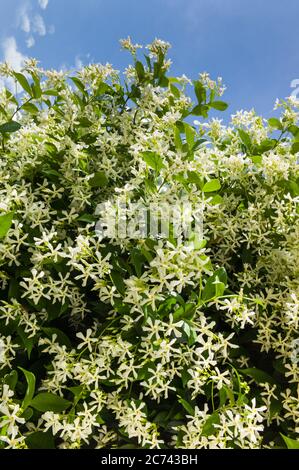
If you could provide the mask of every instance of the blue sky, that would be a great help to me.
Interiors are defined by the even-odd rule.
[[[45,68],[70,68],[81,63],[85,64],[91,61],[113,64],[116,69],[123,70],[130,56],[120,50],[119,39],[130,35],[134,42],[146,44],[156,37],[169,41],[172,45],[170,56],[173,62],[172,75],[186,74],[190,78],[197,78],[199,72],[208,71],[212,77],[222,76],[227,88],[224,98],[230,105],[228,113],[233,113],[238,110],[255,108],[257,112],[270,117],[276,97],[284,98],[292,93],[291,81],[299,78],[299,0],[196,0],[0,0],[0,60],[6,59],[18,68],[25,56],[37,57]]]

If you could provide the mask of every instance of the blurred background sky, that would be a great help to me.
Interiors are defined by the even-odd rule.
[[[266,117],[271,116],[275,99],[289,96],[293,90],[291,86],[292,80],[299,79],[299,0],[85,0],[0,0],[0,61],[6,60],[16,67],[20,67],[24,57],[36,57],[44,68],[72,68],[92,62],[111,63],[117,70],[123,70],[130,59],[129,54],[120,50],[119,40],[130,35],[133,42],[148,44],[156,37],[171,42],[170,58],[173,62],[171,75],[185,75],[195,80],[200,72],[208,71],[213,79],[221,75],[228,89],[222,98],[230,104],[228,111],[220,116],[225,118],[240,109],[254,109]]]

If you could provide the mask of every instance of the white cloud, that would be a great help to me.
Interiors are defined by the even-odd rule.
[[[47,25],[43,16],[43,15],[38,13],[34,5],[32,0],[19,0],[21,4],[17,12],[17,21],[16,26],[24,32],[25,36],[24,40],[28,49],[34,46],[37,40],[37,36],[45,36],[48,34],[54,34],[55,30],[55,26],[53,24]],[[44,10],[46,9],[49,3],[49,0],[38,0],[37,2],[40,8]]]
[[[28,56],[23,55],[18,49],[17,44],[15,37],[11,36],[12,37],[7,37],[2,41],[1,46],[3,58],[3,61],[8,63],[15,71],[20,71],[24,63]],[[6,87],[9,89],[13,89],[14,85],[14,80],[10,77],[8,78],[0,78],[0,91],[2,87]]]
[[[192,32],[196,31],[200,33],[201,30],[204,31],[203,26],[207,24],[216,17],[226,18],[239,16],[241,14],[244,4],[238,0],[187,0],[189,1],[181,0],[162,0],[166,5],[177,10],[177,11],[182,17]],[[204,44],[201,37],[197,33],[197,37]],[[196,47],[198,45],[196,40]]]
[[[41,15],[38,14],[34,16],[33,21],[33,31],[40,35],[41,36],[45,36],[47,32],[45,23]]]
[[[75,65],[76,69],[83,69],[81,68],[85,65],[84,64],[82,60],[79,56],[76,56],[75,59]]]
[[[13,69],[17,71],[21,69],[27,57],[21,53],[18,49],[17,44],[15,37],[11,36],[12,37],[7,37],[3,40],[2,44],[3,56],[4,61],[10,64]]]
[[[31,27],[31,22],[28,13],[28,5],[25,4],[18,10],[17,17],[18,24],[22,30],[26,33],[30,33]]]
[[[82,68],[87,65],[87,64],[91,62],[90,57],[91,57],[89,52],[83,56],[78,54],[78,55],[75,56],[75,70],[81,69]]]
[[[48,5],[49,0],[38,0],[38,2],[40,6],[42,9],[46,9]]]
[[[54,34],[55,32],[55,26],[54,25],[50,25],[48,28],[47,32],[50,34]]]
[[[30,48],[34,46],[35,44],[35,40],[33,36],[32,35],[30,36],[26,39],[26,44],[28,48]]]

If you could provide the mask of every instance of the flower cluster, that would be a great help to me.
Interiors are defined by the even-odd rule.
[[[30,59],[20,74],[3,64],[0,73],[16,82],[17,94],[2,88],[0,95],[0,448],[249,448],[298,446],[299,432],[299,348],[298,344],[299,308],[299,179],[297,158],[299,150],[298,102],[290,98],[276,103],[281,116],[265,120],[253,111],[238,111],[227,126],[219,118],[208,119],[209,109],[225,110],[228,105],[220,99],[225,89],[220,77],[215,81],[205,72],[195,80],[167,75],[171,62],[166,58],[170,44],[157,39],[148,46],[143,63],[138,57],[140,46],[125,38],[121,43],[132,55],[133,62],[122,75],[110,65],[91,64],[74,75],[44,70]],[[162,210],[162,220],[169,228],[167,237],[99,237],[95,227],[105,201],[112,210],[121,199],[131,207],[137,202],[164,207],[187,202],[195,211],[190,215],[191,233],[176,239],[173,224]],[[191,216],[201,213],[202,233],[196,233]],[[196,103],[186,94],[187,84],[193,84]]]

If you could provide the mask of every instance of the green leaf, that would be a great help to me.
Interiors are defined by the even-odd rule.
[[[86,94],[87,93],[85,87],[85,86],[82,82],[81,80],[76,77],[70,77],[70,78],[79,90],[84,94]]]
[[[212,198],[211,203],[213,205],[221,204],[223,203],[223,199],[221,195],[217,194]]]
[[[182,150],[183,144],[182,145],[182,140],[180,135],[180,131],[178,127],[176,126],[174,126],[174,140],[175,146],[177,149]]]
[[[180,91],[175,85],[171,84],[170,85],[170,89],[173,95],[177,98],[181,97],[180,96]]]
[[[257,156],[253,155],[255,156],[250,156],[250,158],[254,164],[259,165],[262,163],[262,155],[255,155]]]
[[[203,186],[203,180],[201,176],[197,172],[193,171],[187,171],[187,179],[188,183],[195,184],[198,188],[202,188]]]
[[[0,104],[0,111],[4,116],[8,116],[8,113],[4,107]]]
[[[26,78],[22,73],[14,72],[13,74],[16,79],[25,91],[31,96],[33,96],[33,93],[29,83],[28,82]]]
[[[105,420],[99,415],[101,414],[99,414],[96,419],[96,422],[99,424],[105,424]]]
[[[274,359],[273,363],[272,363],[275,370],[282,374],[285,374],[286,372],[286,370],[284,362],[282,358],[280,358],[275,360]]]
[[[283,402],[280,400],[272,399],[270,405],[270,418],[272,418],[280,414],[281,411],[283,406]]]
[[[225,404],[227,400],[227,395],[225,387],[222,387],[219,391],[218,393],[219,397],[219,406],[220,408],[225,405]]]
[[[26,437],[25,441],[29,449],[54,449],[55,447],[54,439],[52,433],[49,431],[45,432],[37,431],[32,433],[27,436]]]
[[[292,439],[280,433],[288,449],[299,449],[299,441]]]
[[[18,326],[16,330],[23,343],[25,349],[27,353],[29,360],[30,358],[33,347],[37,340],[37,336],[28,338],[28,336],[26,332],[24,331],[23,327],[19,326]]]
[[[42,90],[40,84],[40,78],[35,73],[31,73],[34,83],[32,84],[31,85],[33,95],[35,99],[39,99],[42,95]]]
[[[13,278],[10,280],[8,294],[8,298],[9,300],[14,298],[17,299],[20,293],[19,289],[19,285],[18,281],[14,278]]]
[[[136,273],[138,277],[141,277],[142,273],[142,269],[145,263],[145,261],[144,257],[140,251],[139,249],[135,248],[131,251],[131,257],[132,263],[134,266]]]
[[[35,115],[39,113],[39,109],[34,104],[30,103],[25,103],[22,105],[22,109],[30,113],[31,114]]]
[[[92,123],[88,118],[84,117],[79,119],[78,120],[78,121],[81,127],[86,128],[90,127],[92,124]]]
[[[94,177],[89,180],[89,184],[90,186],[95,188],[99,188],[107,186],[108,182],[108,180],[104,172],[103,171],[99,171],[94,174]]]
[[[21,124],[15,121],[12,120],[0,125],[0,132],[3,133],[7,133],[5,132],[12,133],[17,131],[22,127]]]
[[[159,79],[158,85],[162,87],[166,87],[164,88],[168,87],[169,83],[169,82],[168,78],[164,75],[165,76],[161,76],[160,81]]]
[[[17,106],[18,106],[18,102],[14,95],[7,89],[5,89],[5,93],[6,97],[9,101],[13,103]]]
[[[191,416],[194,416],[194,409],[187,401],[180,397],[179,396],[178,401]]]
[[[226,287],[224,283],[219,280],[218,276],[216,276],[215,279],[214,283],[215,289],[215,297],[219,297],[223,295],[224,292]]]
[[[206,302],[215,297],[219,297],[223,294],[226,287],[227,281],[227,276],[226,272],[224,268],[220,268],[214,272],[212,276],[208,279],[202,292],[202,300]]]
[[[113,282],[118,291],[123,295],[125,294],[125,290],[126,288],[125,284],[123,280],[123,277],[119,272],[115,271],[111,271],[111,273],[110,275]]]
[[[27,383],[27,388],[26,393],[24,399],[22,403],[22,409],[25,410],[29,406],[35,391],[35,387],[36,381],[35,377],[33,373],[26,370],[21,367],[18,368],[24,373]]]
[[[139,61],[137,61],[135,65],[135,69],[137,73],[138,78],[141,82],[144,79],[145,75],[144,67],[142,63]]]
[[[202,189],[203,192],[213,192],[219,190],[221,187],[220,181],[217,179],[213,179],[204,184],[204,185]]]
[[[206,102],[206,90],[202,83],[199,81],[194,81],[194,88],[195,94],[197,98],[199,104],[201,104],[204,102]]]
[[[18,381],[18,374],[17,370],[14,370],[12,371],[4,377],[4,383],[8,385],[11,390],[14,390]]]
[[[49,179],[53,179],[50,177],[55,177],[55,179],[61,177],[61,174],[55,170],[53,169],[44,169],[43,168],[42,173],[45,175],[49,177],[51,178]]]
[[[208,241],[202,238],[202,234],[200,234],[196,232],[192,232],[189,237],[189,241],[193,243],[193,247],[195,250],[199,250],[205,247]]]
[[[240,369],[239,372],[245,375],[247,375],[253,379],[258,383],[265,383],[276,384],[276,382],[273,377],[272,377],[267,373],[257,368],[249,368],[245,369]]]
[[[181,378],[183,386],[183,387],[187,387],[186,386],[188,382],[191,378],[191,376],[188,370],[188,367],[186,366],[184,366],[181,372]]]
[[[220,408],[225,405],[226,401],[229,400],[230,404],[233,406],[235,402],[234,395],[233,391],[228,387],[227,386],[223,386],[219,391],[218,393],[219,395],[219,406]]]
[[[44,91],[43,90],[43,95],[50,96],[58,96],[59,94],[59,92],[57,90],[53,89],[49,89]]]
[[[228,104],[226,102],[220,101],[215,101],[211,103],[210,102],[210,107],[211,107],[217,110],[224,111],[228,108]]]
[[[217,277],[218,277],[219,280],[226,285],[228,280],[227,275],[225,268],[221,267],[214,272],[214,276]]]
[[[9,212],[3,215],[0,215],[0,239],[5,237],[7,234],[12,225],[14,214],[14,212]]]
[[[191,112],[192,115],[199,116],[208,117],[209,106],[205,105],[198,105],[194,107]]]
[[[291,148],[292,155],[293,154],[295,154],[299,152],[299,142],[294,142]]]
[[[69,387],[68,388],[74,396],[74,400],[72,410],[74,410],[74,408],[80,400],[81,399],[84,392],[85,385],[80,385],[79,386]]]
[[[295,125],[292,125],[288,127],[288,131],[297,139],[299,138],[299,127]]]
[[[95,216],[87,213],[83,214],[75,220],[82,222],[91,223],[95,223],[97,219]]]
[[[194,151],[198,149],[203,143],[207,141],[206,139],[198,139],[197,142],[196,140],[192,149]]]
[[[192,319],[194,315],[196,308],[195,304],[193,303],[188,303],[182,305],[174,311],[173,318],[176,322],[182,319],[187,320]],[[190,335],[190,339],[194,339],[194,335],[193,332],[191,333],[189,325],[186,323],[183,328],[186,334],[186,335]]]
[[[21,415],[21,418],[24,418],[25,421],[29,421],[31,418],[33,414],[33,412],[34,412],[32,408],[28,407],[27,407]]]
[[[152,69],[152,66],[150,57],[144,54],[143,54],[146,60],[148,67],[148,68],[151,73]]]
[[[191,346],[195,343],[197,339],[197,335],[195,329],[193,328],[192,323],[189,323],[188,320],[184,320],[182,328],[187,337],[188,345]]]
[[[153,152],[147,151],[148,152],[143,152],[141,155],[142,159],[144,160],[146,164],[157,172],[161,172],[159,171],[165,166],[160,156]]]
[[[59,413],[65,410],[70,407],[72,403],[70,401],[63,398],[59,396],[49,392],[42,392],[35,396],[31,401],[30,406],[41,412],[51,411]]]
[[[283,128],[283,126],[279,119],[275,118],[269,118],[268,121],[269,126],[276,129],[282,130]]]
[[[56,340],[59,344],[67,346],[67,348],[71,349],[73,347],[72,346],[71,342],[68,337],[64,332],[57,328],[51,327],[43,327],[42,330],[46,335],[47,336],[51,339],[53,335],[56,335]]]
[[[215,428],[214,424],[220,424],[220,421],[219,412],[216,411],[208,417],[204,424],[202,428],[201,434],[202,436],[206,436],[213,435],[215,432]]]
[[[44,144],[47,151],[48,152],[52,155],[54,155],[58,153],[58,151],[56,145],[52,142],[46,141],[48,142],[44,142],[46,143]],[[59,173],[58,174],[59,176]]]
[[[100,83],[96,91],[95,95],[101,95],[109,92],[111,95],[113,92],[113,90],[107,83],[103,82],[101,83]]]
[[[257,148],[258,153],[261,154],[265,152],[274,148],[277,144],[277,140],[275,139],[264,139]],[[248,135],[249,139],[251,138]],[[247,146],[248,148],[248,145]]]
[[[194,145],[195,139],[195,135],[196,133],[192,126],[191,127],[188,123],[184,123],[184,127],[186,138],[187,143],[190,149],[192,149]]]
[[[251,142],[251,138],[249,134],[242,129],[238,129],[238,132],[241,140],[244,145],[248,148],[250,148],[252,144]]]

